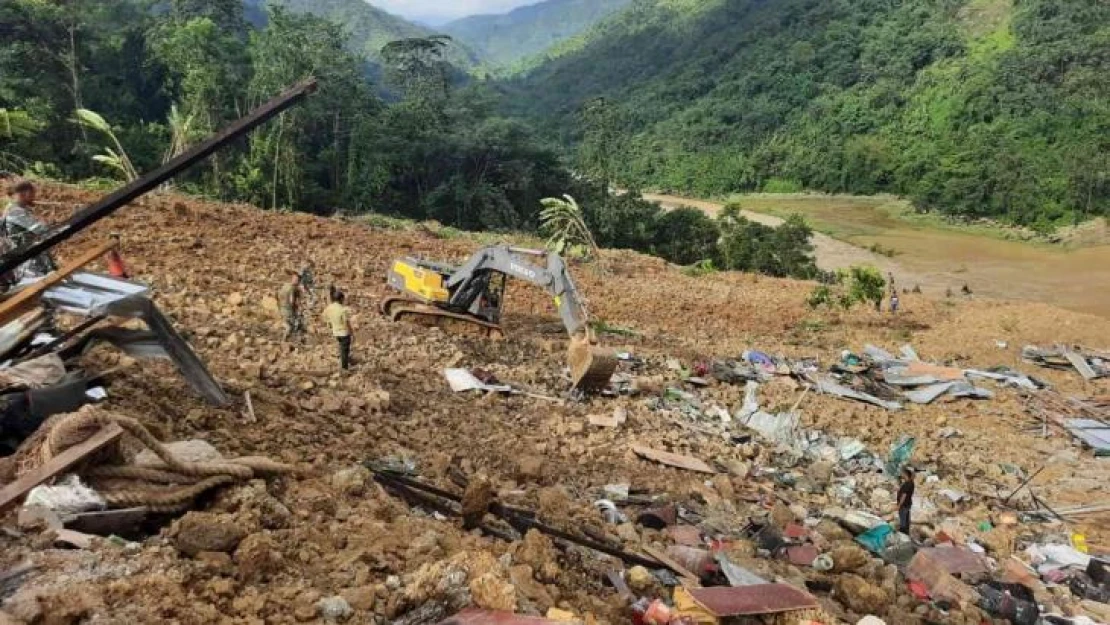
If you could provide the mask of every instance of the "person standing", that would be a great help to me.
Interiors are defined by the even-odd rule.
[[[910,531],[911,515],[915,487],[913,470],[907,466],[902,473],[902,479],[897,498],[898,506],[899,531],[904,534],[909,535]]]
[[[291,270],[289,281],[279,290],[279,305],[285,327],[285,333],[282,339],[287,341],[295,335],[303,332],[303,322],[301,317],[302,291],[300,284],[300,273]]]
[[[313,261],[309,260],[302,267],[299,273],[299,283],[305,294],[308,299],[310,307],[315,308],[316,304],[316,296],[315,265]]]
[[[10,190],[10,202],[3,214],[2,232],[7,242],[8,249],[16,249],[25,245],[45,234],[48,230],[47,226],[33,216],[32,210],[37,202],[37,190],[34,184],[25,180],[15,183]],[[15,270],[15,281],[30,278],[40,278],[54,271],[57,267],[49,253],[45,252],[28,261]]]
[[[350,310],[345,304],[345,293],[333,287],[330,294],[331,303],[325,308],[323,316],[337,342],[341,369],[347,371],[350,367],[350,357],[352,338],[352,332],[350,320]]]

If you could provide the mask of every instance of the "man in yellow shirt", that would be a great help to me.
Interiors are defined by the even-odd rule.
[[[330,297],[331,303],[324,309],[323,316],[338,344],[340,364],[343,370],[350,370],[350,355],[352,336],[350,320],[350,309],[345,306],[345,294],[336,288],[332,288]]]

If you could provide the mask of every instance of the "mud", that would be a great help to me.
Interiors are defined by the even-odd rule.
[[[90,552],[36,548],[35,535],[0,531],[0,570],[28,559],[38,568],[3,610],[26,622],[245,622],[290,623],[322,619],[321,600],[341,596],[352,611],[346,623],[431,622],[469,604],[539,613],[556,606],[600,623],[628,623],[615,592],[601,581],[615,561],[531,534],[511,544],[464,529],[458,520],[440,520],[387,494],[361,466],[368,461],[411,467],[428,482],[463,495],[449,475],[488,476],[490,489],[474,500],[485,505],[491,493],[508,505],[535,509],[544,523],[604,536],[631,550],[652,542],[664,547],[663,534],[639,528],[621,538],[592,505],[607,484],[629,484],[638,491],[699,508],[722,531],[738,531],[765,479],[747,473],[770,462],[776,450],[756,443],[741,446],[703,433],[672,411],[658,410],[655,393],[561,404],[524,396],[453,394],[440,374],[444,367],[482,367],[503,380],[555,397],[567,390],[564,331],[546,293],[510,282],[503,341],[448,335],[441,329],[390,323],[375,312],[388,292],[382,278],[391,258],[407,255],[460,261],[482,243],[470,237],[438,238],[434,229],[388,230],[301,214],[280,214],[168,195],[126,209],[61,250],[68,257],[111,232],[120,232],[126,261],[236,399],[250,391],[255,416],[241,403],[214,410],[192,395],[168,363],[137,364],[104,347],[85,356],[91,368],[126,367],[110,391],[112,409],[140,419],[169,440],[202,439],[226,456],[261,455],[307,467],[306,475],[234,487],[205,502],[203,513],[231,521],[237,541],[181,544],[181,520],[144,540],[136,553],[107,543]],[[631,334],[601,334],[603,345],[645,359],[632,375],[677,384],[669,358],[689,366],[705,358],[738,356],[745,348],[833,362],[842,349],[911,343],[925,359],[959,365],[1029,367],[1020,362],[1020,345],[1063,342],[1103,346],[1110,321],[1038,304],[935,300],[908,294],[898,319],[870,312],[812,315],[803,304],[812,284],[736,274],[691,278],[658,259],[628,252],[606,252],[603,265],[572,266],[595,319],[630,330]],[[1030,473],[1043,464],[1050,466],[1033,484],[1045,500],[1065,503],[1105,497],[1108,472],[1068,438],[1023,431],[1030,421],[1016,391],[1000,391],[993,402],[919,405],[897,413],[808,393],[800,405],[804,426],[859,439],[881,452],[904,433],[919,437],[914,461],[936,466],[943,479],[981,498],[1015,487],[1020,480],[999,467],[1007,462]],[[321,290],[304,340],[284,344],[273,298],[289,269],[313,259]],[[319,317],[328,284],[345,288],[355,312],[354,371],[339,374],[334,344]],[[630,448],[635,444],[692,456],[731,471],[730,480],[718,481],[637,458]],[[854,608],[880,607],[894,615],[912,613],[902,589],[895,598],[876,572]],[[1066,393],[1107,394],[1107,382],[1086,383],[1068,372],[1029,370]],[[55,218],[96,196],[64,186],[45,192]],[[743,401],[743,386],[715,384],[701,391],[702,402],[731,410]],[[785,409],[797,403],[802,391],[785,382],[760,388],[763,406]],[[1091,544],[1109,544],[1107,517],[1092,516],[1069,528],[1086,532]],[[987,509],[973,506],[948,511],[970,534]],[[623,408],[628,420],[614,429],[589,426],[588,415],[612,413]],[[791,580],[803,574],[789,564],[750,561]],[[940,418],[964,434],[956,439],[937,438]],[[847,616],[834,591],[821,602]],[[0,525],[15,528],[11,514]]]

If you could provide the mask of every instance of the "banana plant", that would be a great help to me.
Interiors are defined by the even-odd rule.
[[[548,248],[561,255],[599,256],[597,244],[585,221],[581,208],[573,197],[564,194],[563,198],[546,198],[540,201],[544,209],[540,212],[541,230],[549,237],[547,243]]]
[[[138,173],[120,142],[109,124],[102,116],[95,112],[87,109],[76,109],[77,123],[83,126],[101,133],[109,139],[112,145],[104,148],[105,153],[95,155],[91,158],[96,162],[103,164],[121,173],[128,183],[140,178]]]

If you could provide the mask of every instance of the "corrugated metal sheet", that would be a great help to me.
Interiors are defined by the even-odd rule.
[[[759,585],[732,587],[718,587],[689,589],[690,593],[696,601],[709,611],[719,617],[726,617],[767,614],[814,608],[818,606],[817,600],[807,592],[787,584],[763,584]]]
[[[1089,419],[1073,419],[1065,421],[1065,426],[1072,435],[1080,439],[1098,452],[1110,453],[1110,423]]]

